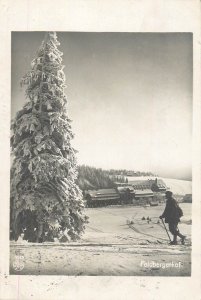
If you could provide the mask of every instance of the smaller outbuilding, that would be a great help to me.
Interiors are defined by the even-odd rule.
[[[187,203],[192,203],[192,194],[187,194],[183,197],[182,202]]]

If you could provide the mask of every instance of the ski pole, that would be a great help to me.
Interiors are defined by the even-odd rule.
[[[168,232],[164,222],[163,219],[161,219],[165,229],[171,243],[171,239]]]

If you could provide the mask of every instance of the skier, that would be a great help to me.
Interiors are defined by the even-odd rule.
[[[180,222],[180,218],[183,214],[182,210],[181,209],[174,198],[173,197],[173,193],[170,191],[166,191],[165,195],[167,200],[165,209],[162,215],[159,217],[160,219],[165,218],[165,223],[168,223],[169,225],[169,231],[172,233],[173,237],[173,241],[169,243],[172,245],[177,245],[177,237],[178,235],[181,239],[181,243],[184,244],[186,236],[183,235],[179,232],[178,227],[178,223]]]

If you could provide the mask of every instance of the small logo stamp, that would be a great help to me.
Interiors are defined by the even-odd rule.
[[[25,259],[23,254],[15,254],[13,262],[13,267],[15,271],[22,271],[24,269],[25,263]]]

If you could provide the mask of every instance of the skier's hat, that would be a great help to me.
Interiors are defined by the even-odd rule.
[[[168,196],[171,197],[172,197],[173,193],[170,191],[166,191],[165,194],[168,198]]]

